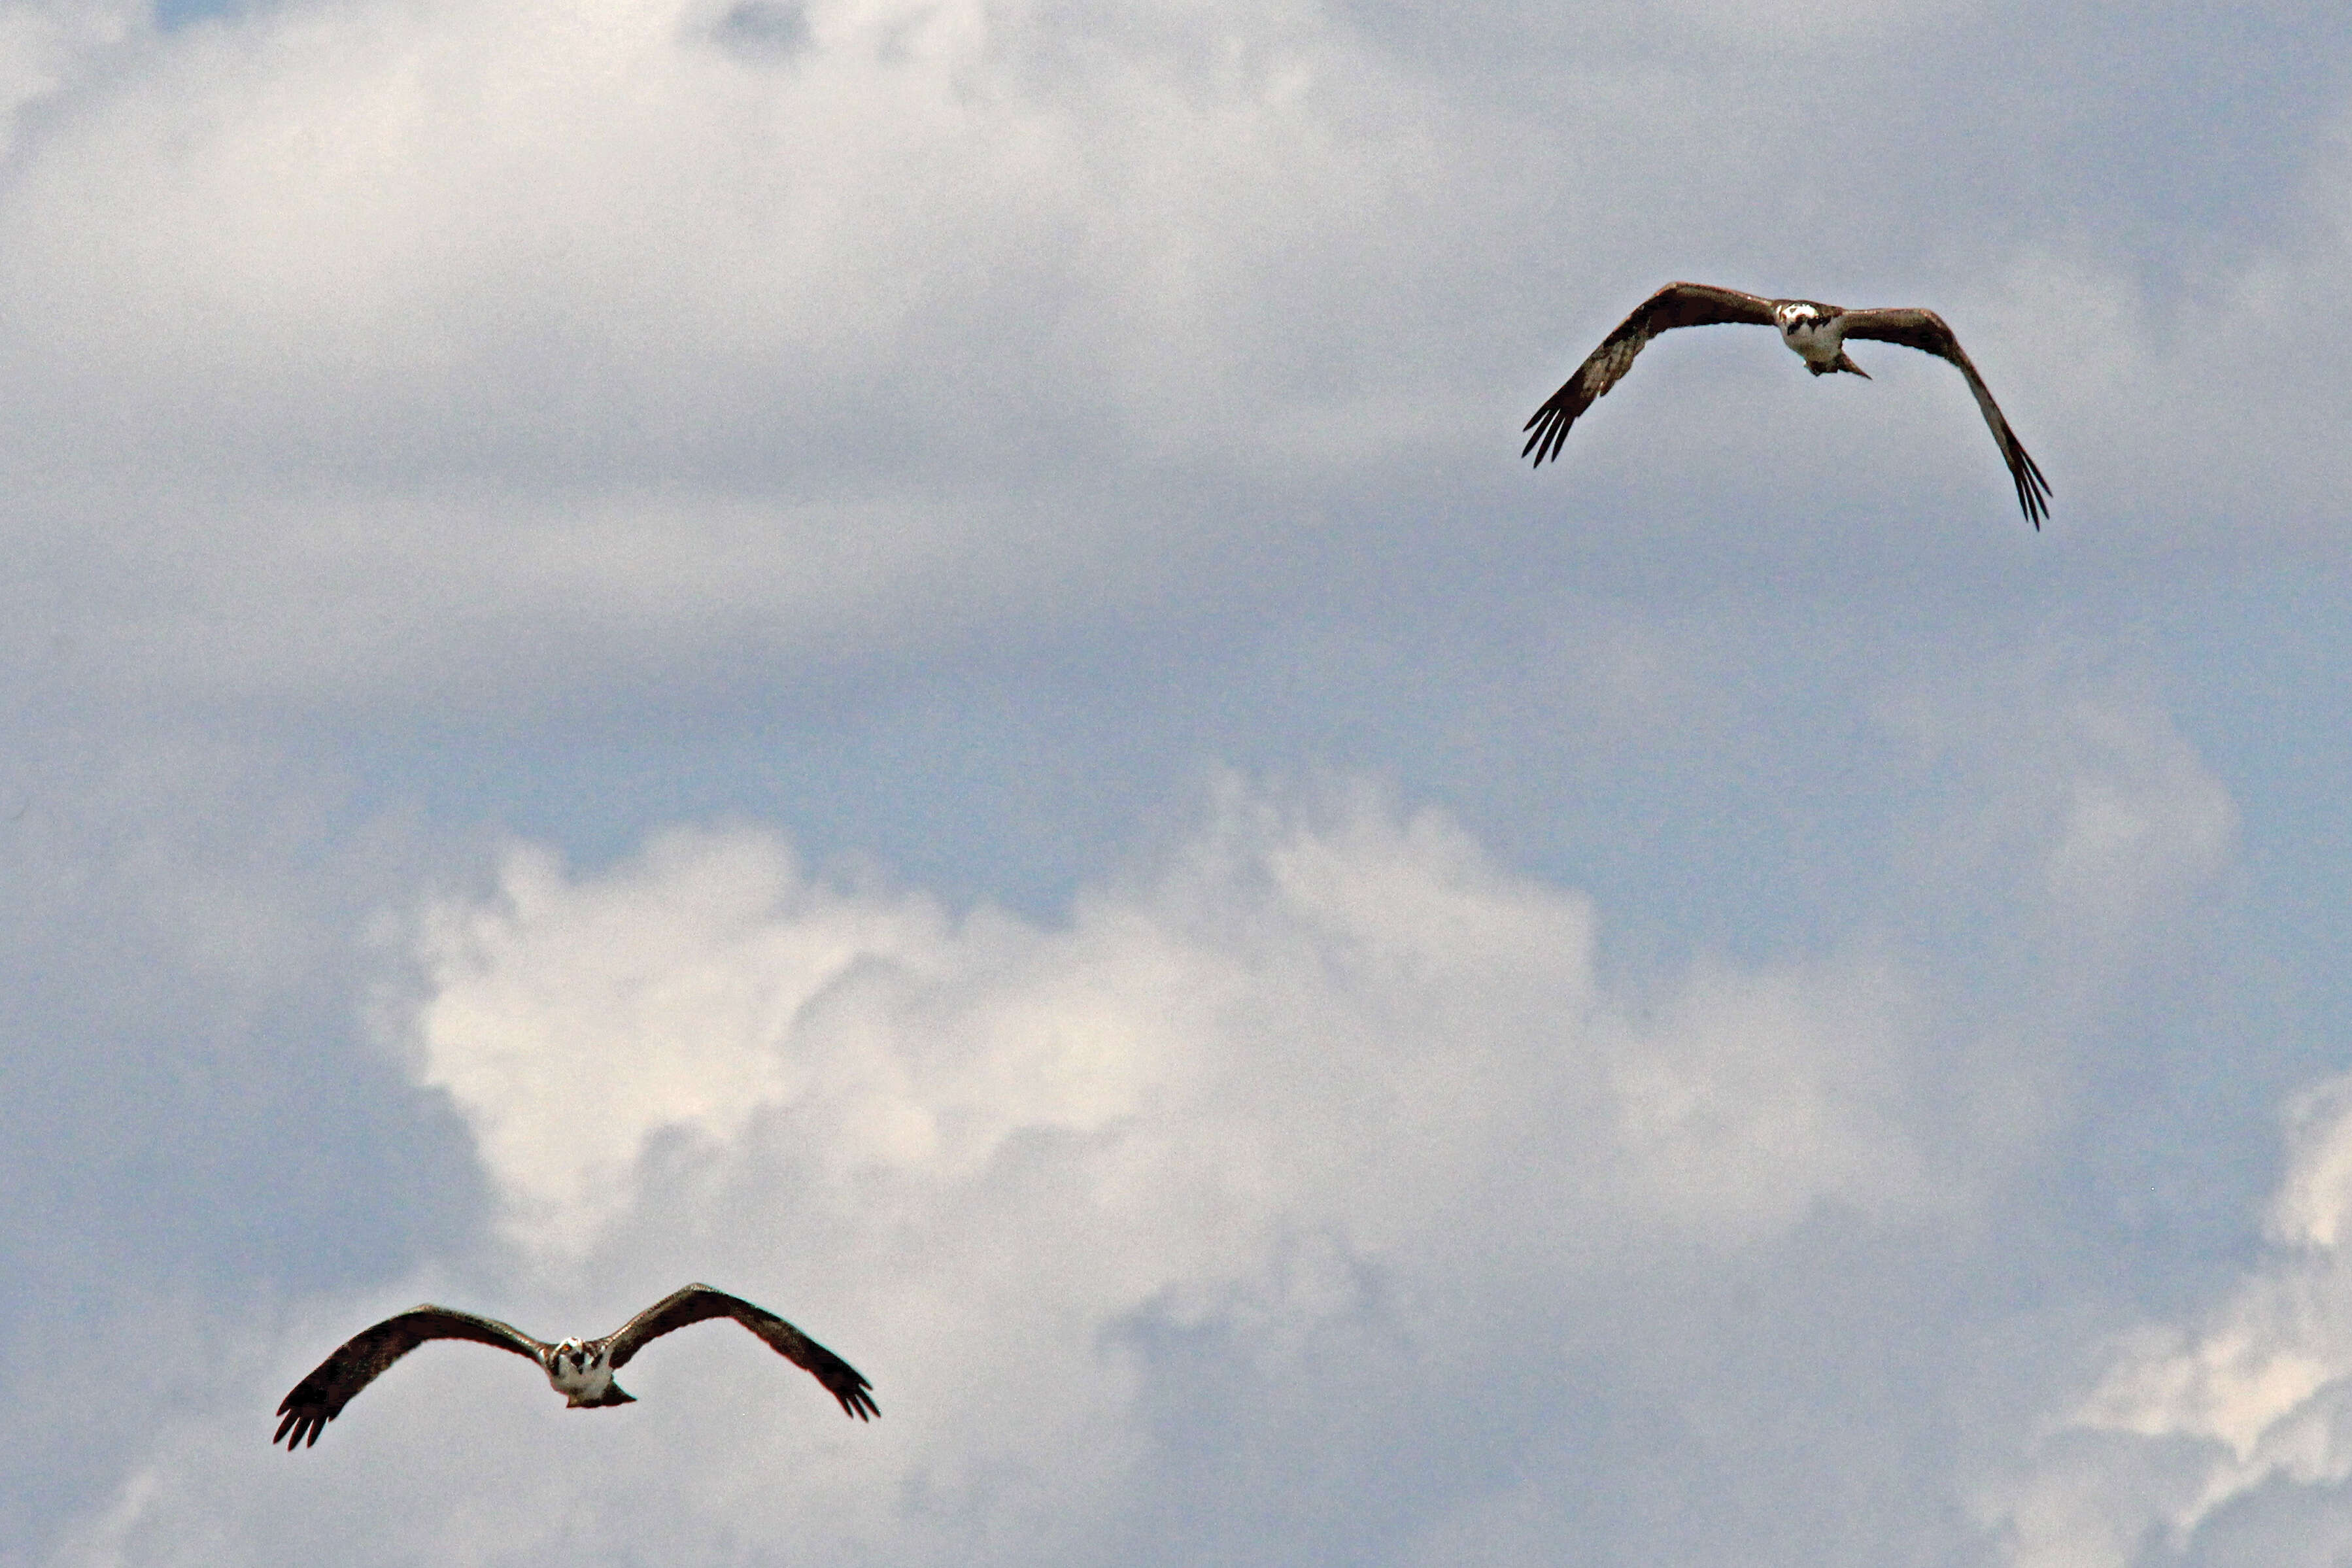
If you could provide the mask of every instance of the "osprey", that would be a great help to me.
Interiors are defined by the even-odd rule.
[[[878,1413],[867,1380],[833,1352],[810,1340],[786,1321],[753,1304],[699,1283],[688,1285],[634,1317],[614,1333],[601,1339],[542,1342],[501,1321],[427,1303],[388,1319],[351,1338],[292,1389],[278,1407],[279,1424],[272,1442],[285,1441],[289,1451],[314,1442],[355,1395],[404,1355],[429,1340],[472,1340],[533,1359],[572,1408],[596,1408],[635,1402],[612,1379],[650,1340],[715,1316],[733,1318],[782,1355],[807,1370],[835,1397],[846,1414],[865,1420]]]
[[[1981,378],[1945,321],[1924,309],[1851,310],[1805,300],[1775,300],[1700,284],[1675,281],[1657,291],[1614,330],[1522,427],[1532,431],[1521,456],[1533,455],[1535,467],[1557,454],[1572,423],[1622,377],[1643,347],[1659,333],[1677,328],[1726,322],[1773,326],[1815,376],[1842,371],[1870,378],[1843,350],[1846,339],[1887,341],[1942,357],[1962,372],[2011,472],[2022,510],[2038,531],[2051,490],[2037,466],[2019,443]]]

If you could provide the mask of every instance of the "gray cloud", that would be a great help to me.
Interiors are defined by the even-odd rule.
[[[1723,37],[1717,16],[1667,10],[1628,30],[1569,17],[1533,53],[1549,70],[1476,90],[1445,68],[1444,38],[1492,41],[1495,17],[1407,37],[1381,16],[1255,7],[1156,12],[817,7],[792,72],[751,68],[691,41],[674,6],[641,5],[582,27],[561,7],[284,11],[174,35],[167,47],[65,43],[0,199],[10,302],[0,335],[23,537],[96,613],[129,595],[122,681],[326,694],[513,669],[523,700],[546,700],[526,648],[557,643],[584,668],[670,668],[726,646],[763,665],[897,646],[908,621],[1032,626],[1106,593],[1156,603],[1212,594],[1237,547],[1306,594],[1335,509],[1389,533],[1418,529],[1438,476],[1464,506],[1634,517],[1646,528],[1727,512],[1764,471],[1794,500],[1862,507],[1867,530],[1923,508],[2000,521],[2000,476],[1948,369],[1890,352],[1876,387],[1801,387],[1759,342],[1670,340],[1593,419],[1562,472],[1489,492],[1519,417],[1615,317],[1669,272],[1843,297],[1929,300],[1953,317],[2060,484],[2063,527],[2129,555],[2158,540],[2331,539],[2338,343],[2288,300],[2341,269],[2339,107],[2321,69],[2279,100],[2263,226],[2195,275],[2167,282],[2030,163],[2005,186],[1942,165],[1954,148],[2023,159],[2059,127],[2139,111],[2128,89],[1934,92],[1984,145],[1937,130],[1909,100],[1924,48],[1978,61],[2016,42],[1990,24],[1815,7]],[[1785,93],[1788,26],[1835,39],[1843,89]],[[2200,211],[2172,184],[2120,183],[2108,201],[2178,231]],[[2189,102],[2219,93],[2192,36],[2162,46]],[[1843,478],[1827,491],[1775,457],[1790,441]]]
[[[759,1552],[1066,1561],[1130,1550],[1155,1559],[1402,1560],[1436,1540],[1487,1540],[1514,1510],[1566,1510],[1611,1554],[1634,1553],[1643,1516],[1612,1517],[1601,1478],[1662,1459],[1726,1467],[1797,1401],[1832,1421],[1855,1397],[1813,1393],[1822,1343],[1745,1321],[1760,1298],[1801,1301],[1917,1373],[1922,1352],[1891,1319],[1917,1240],[1974,1235],[2062,1123],[2014,1116],[2021,1059],[1937,1009],[1909,965],[1857,953],[1762,969],[1712,961],[1630,994],[1601,979],[1588,902],[1500,870],[1439,813],[1401,815],[1360,794],[1290,809],[1230,788],[1212,821],[1146,884],[1082,896],[1061,928],[809,878],[763,834],[672,835],[603,877],[575,878],[536,852],[510,858],[496,891],[433,905],[415,928],[422,984],[388,1013],[406,1059],[464,1115],[499,1198],[504,1242],[464,1272],[519,1317],[562,1310],[686,1272],[776,1281],[785,1309],[890,1374],[876,1438],[810,1429],[818,1405],[707,1358],[665,1401],[713,1400],[764,1435],[721,1453],[664,1426],[629,1493],[603,1502],[562,1481],[563,1510],[507,1525],[498,1552],[521,1561],[577,1547],[562,1519],[588,1520],[607,1553],[737,1538]],[[215,1561],[274,1555],[300,1544],[275,1518],[282,1458],[235,1441],[268,1387],[350,1325],[446,1278],[371,1289],[340,1309],[322,1297],[213,1415],[174,1425],[121,1491],[68,1531],[72,1547],[149,1560],[196,1538]],[[318,1482],[330,1497],[463,1409],[461,1445],[535,1445],[524,1403],[482,1405],[470,1377],[407,1378],[340,1423]],[[345,1552],[430,1556],[480,1539],[499,1467],[428,1477],[454,1500],[445,1521],[384,1517]],[[2054,798],[2104,787],[2139,817],[2205,811],[2201,773],[2110,775],[2060,763]],[[2048,883],[2052,907],[2154,917],[2142,870],[2106,864],[2095,885]],[[1675,1504],[1676,1537],[1714,1552],[1734,1516],[1694,1491]],[[1854,1455],[1843,1438],[1761,1485],[1773,1496]],[[1368,1513],[1351,1500],[1416,1453],[1430,1468]],[[1908,1463],[1925,1463],[1938,1440],[1895,1401]],[[1193,1512],[1199,1485],[1230,1494],[1239,1517]],[[2194,837],[2154,854],[2207,877]],[[2081,728],[2110,744],[2136,721],[2108,711]],[[753,1467],[718,1488],[691,1477],[710,1465]],[[2063,832],[2038,858],[2065,868],[2076,839]],[[1819,1555],[1791,1536],[1766,1559]]]

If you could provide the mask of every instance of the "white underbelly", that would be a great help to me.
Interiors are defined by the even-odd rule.
[[[1834,363],[1843,353],[1843,332],[1833,324],[1824,324],[1817,328],[1783,333],[1784,342],[1811,365],[1827,365]]]
[[[598,1398],[609,1390],[613,1381],[613,1373],[607,1365],[573,1366],[562,1363],[551,1375],[551,1381],[557,1391],[572,1399],[584,1401]]]

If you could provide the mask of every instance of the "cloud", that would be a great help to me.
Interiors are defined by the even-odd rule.
[[[2081,642],[2053,640],[1958,690],[1916,679],[1896,687],[1881,704],[1883,721],[1906,742],[1938,784],[1923,797],[1941,819],[1914,835],[1924,869],[2012,902],[2021,916],[2011,931],[2042,954],[2059,995],[2071,989],[2069,971],[2097,988],[2147,951],[2158,911],[2179,910],[2220,890],[2238,851],[2240,815],[2230,792],[2146,681],[2108,666]]]
[[[1892,1213],[1918,1200],[1916,1162],[1888,1099],[1904,1026],[1900,978],[1882,971],[1755,974],[1710,965],[1640,1013],[1597,990],[1592,914],[1583,901],[1503,874],[1437,812],[1397,822],[1360,801],[1319,832],[1230,790],[1216,826],[1146,898],[1087,898],[1060,931],[982,908],[958,920],[921,895],[840,889],[809,878],[771,836],[678,834],[658,839],[637,864],[584,884],[531,850],[509,858],[496,901],[436,909],[421,938],[429,995],[415,1022],[425,1082],[448,1090],[468,1121],[524,1239],[578,1247],[615,1219],[652,1146],[727,1150],[783,1124],[834,1183],[872,1176],[936,1193],[965,1190],[1032,1140],[1090,1148],[1118,1188],[1257,1209],[1255,1230],[1296,1205],[1311,1226],[1387,1227],[1428,1206],[1427,1167],[1476,1158],[1433,1190],[1509,1179],[1583,1224],[1618,1205],[1730,1242],[1775,1233],[1824,1200]],[[1392,1185],[1397,1162],[1423,1173]]]
[[[46,104],[102,71],[109,58],[137,29],[142,7],[121,0],[38,0],[35,3],[11,5],[0,16],[0,157],[15,151],[22,127]]]
[[[565,5],[303,10],[178,37],[54,125],[10,194],[20,353],[53,353],[63,406],[269,465],[295,440],[344,475],[645,476],[755,489],[790,505],[850,492],[919,495],[937,489],[943,461],[966,481],[1083,460],[1108,438],[1176,453],[1279,413],[1298,383],[1244,356],[1265,303],[1257,274],[1351,248],[1356,269],[1379,266],[1381,219],[1418,202],[1447,110],[1304,12],[1233,6],[1041,18],[1025,6],[842,5],[792,11],[807,43],[753,64],[711,41],[770,12],[646,2],[583,12]],[[1277,332],[1277,352],[1297,345],[1305,321]]]
[[[2261,1158],[2232,1116],[2326,1047],[2242,1043],[2214,996],[2329,994],[2325,832],[2329,754],[2296,721],[2336,700],[2325,579],[2295,569],[2341,531],[2342,329],[2296,308],[2344,270],[2342,84],[2291,7],[2231,16],[1790,5],[1746,32],[1716,6],[1054,5],[362,3],[243,7],[158,34],[138,6],[17,5],[0,16],[0,471],[7,680],[8,1184],[17,1215],[5,1393],[44,1442],[7,1490],[0,1558],[114,1559],[1541,1561],[1965,1561],[1987,1517],[2021,1542],[2205,1553],[2337,1541],[2327,1275],[2206,1321],[2177,1302]],[[421,1296],[591,1330],[698,1275],[772,1301],[877,1374],[887,1416],[867,1429],[726,1331],[666,1341],[628,1413],[565,1419],[517,1368],[419,1356],[299,1461],[260,1449],[266,1410],[327,1343]],[[1679,275],[1946,312],[2059,487],[2057,526],[2031,537],[1949,367],[1887,350],[1872,384],[1815,387],[1774,347],[1681,333],[1600,410],[1569,468],[1518,468],[1517,422],[1643,289]],[[1236,790],[1164,859],[1117,879],[1106,847],[1220,757],[1276,775],[1363,766],[1439,808]],[[2064,668],[2001,674],[2052,627],[2158,639],[2202,710]],[[2263,1279],[2336,1246],[2339,1118],[2314,1102]],[[2167,1326],[2096,1353],[2011,1508],[1956,1501],[2119,1315]],[[2238,884],[2241,832],[2290,905],[2304,949],[2210,928]],[[383,905],[414,913],[394,962],[346,938]],[[917,872],[914,889],[820,868],[842,845]],[[113,1347],[142,1331],[204,1352],[123,1366]],[[1798,68],[1790,41],[1829,34],[1839,68]],[[493,869],[469,857],[500,827],[528,841]],[[652,831],[733,810],[773,826]]]
[[[2223,1297],[2183,1321],[2147,1323],[2116,1338],[2085,1395],[2050,1426],[2036,1463],[1990,1493],[2010,1533],[2010,1560],[2025,1568],[2090,1568],[2153,1562],[2318,1563],[2336,1561],[2352,1531],[2344,1482],[2352,1479],[2352,1268],[2343,1245],[2352,1191],[2346,1175],[2352,1140],[2352,1074],[2330,1079],[2298,1093],[2287,1109],[2289,1162],[2267,1216],[2268,1248]]]
[[[438,1447],[416,1484],[452,1489],[448,1523],[386,1521],[344,1550],[530,1561],[589,1532],[604,1552],[707,1552],[720,1537],[824,1561],[1073,1561],[1097,1553],[1168,1502],[1155,1471],[1236,1461],[1216,1431],[1285,1468],[1336,1397],[1330,1474],[1304,1485],[1251,1482],[1276,1535],[1309,1525],[1426,1421],[1457,1422],[1439,1387],[1558,1379],[1559,1294],[1769,1246],[1821,1214],[1899,1229],[1959,1198],[1929,1182],[1905,1081],[1914,1029],[1903,975],[1882,963],[1707,964],[1668,991],[1629,997],[1600,979],[1589,903],[1497,867],[1440,811],[1402,812],[1362,791],[1287,805],[1229,785],[1205,827],[1150,877],[1087,894],[1058,926],[809,873],[773,835],[750,829],[667,832],[632,861],[584,877],[529,848],[509,856],[494,894],[437,901],[415,926],[420,992],[385,1002],[422,1082],[446,1091],[471,1131],[499,1201],[509,1263],[485,1260],[469,1301],[535,1325],[703,1276],[777,1306],[874,1375],[885,1417],[843,1432],[796,1374],[715,1335],[637,1363],[659,1426],[616,1436],[652,1469],[541,1474],[541,1511],[510,1515],[482,1544],[478,1444],[540,1448],[536,1391],[457,1352],[404,1365],[300,1462],[305,1517],[322,1505],[375,1512],[363,1476],[401,1444]],[[293,1545],[269,1515],[290,1474],[240,1421],[181,1428],[58,1561],[168,1561],[185,1510],[204,1512],[206,1550],[234,1561]],[[286,1330],[232,1332],[286,1373],[380,1305],[315,1300]],[[233,1510],[205,1504],[193,1476],[247,1474]],[[1643,1331],[1632,1323],[1574,1331],[1587,1356]],[[1408,1518],[1444,1508],[1444,1460]],[[740,1430],[723,1447],[707,1440],[714,1408]]]
[[[2231,796],[2151,694],[2080,660],[2026,658],[2004,673],[1921,673],[1856,756],[1869,810],[1792,797],[1773,765],[1733,805],[1770,807],[1774,850],[1726,938],[1694,886],[1751,841],[1702,813],[1691,853],[1643,853],[1681,921],[1664,952],[1622,942],[1629,920],[1560,879],[1516,868],[1443,807],[1403,808],[1375,792],[1222,788],[1206,821],[1124,878],[1087,857],[1082,894],[1040,916],[809,864],[774,827],[670,829],[618,862],[525,844],[491,866],[404,842],[388,821],[326,850],[352,803],[226,752],[129,776],[49,775],[18,831],[57,840],[14,917],[43,981],[10,1145],[40,1226],[23,1279],[107,1279],[104,1344],[161,1321],[205,1349],[205,1375],[106,1373],[104,1353],[60,1362],[47,1327],[19,1326],[8,1390],[71,1455],[20,1482],[36,1520],[113,1518],[128,1561],[163,1561],[184,1535],[226,1562],[306,1552],[448,1555],[470,1530],[518,1562],[575,1550],[551,1525],[499,1519],[489,1484],[541,1452],[655,1468],[640,1491],[577,1508],[691,1524],[691,1548],[613,1524],[629,1550],[721,1557],[729,1531],[781,1542],[834,1504],[806,1490],[744,1506],[751,1473],[704,1492],[679,1468],[719,1410],[759,1462],[790,1469],[837,1444],[845,1535],[905,1558],[989,1553],[1051,1515],[1061,1555],[1402,1558],[1410,1542],[1675,1542],[1710,1561],[1763,1516],[1786,1535],[1750,1560],[1785,1562],[1836,1515],[1858,1562],[1911,1510],[1948,1506],[1952,1440],[1933,1415],[1993,1310],[1971,1293],[2063,1226],[2076,1121],[2109,1100],[2102,1030],[2137,1062],[2194,1022],[2136,1023],[2179,1000],[2148,958],[2176,952],[2237,853]],[[519,1369],[418,1357],[295,1469],[256,1430],[289,1382],[355,1326],[425,1298],[494,1310],[541,1331],[597,1331],[694,1277],[770,1300],[883,1384],[884,1426],[849,1436],[815,1390],[717,1336],[666,1342],[631,1436],[547,1426],[546,1394]],[[1685,792],[1708,772],[1758,772],[1756,703],[1678,651],[1634,704]],[[1786,911],[1842,856],[1900,891],[1810,928]],[[410,1449],[436,1450],[415,1486],[453,1501],[428,1541],[367,1486]],[[406,910],[357,1038],[353,904]],[[93,1019],[87,980],[131,966],[152,997]],[[1802,748],[1825,731],[1807,707],[1766,710],[1776,743]],[[1683,1479],[1628,1513],[1628,1478],[1664,1468]],[[1678,725],[1697,685],[1710,729]],[[1228,1497],[1216,1521],[1180,1500]]]
[[[1288,795],[1226,782],[1199,828],[1129,878],[1097,881],[1055,921],[807,867],[772,830],[667,829],[629,860],[579,873],[542,847],[513,847],[489,889],[427,900],[373,1008],[387,1044],[468,1128],[495,1206],[488,1244],[435,1256],[396,1287],[312,1296],[207,1330],[239,1389],[220,1415],[171,1424],[61,1544],[57,1561],[173,1562],[179,1540],[215,1562],[331,1549],[362,1561],[787,1553],[811,1561],[1396,1560],[1450,1541],[1540,1561],[1560,1531],[1600,1543],[1670,1535],[1701,1555],[1821,1465],[1881,1469],[1927,1440],[1907,1394],[1864,1455],[1847,1392],[1806,1394],[1839,1363],[1903,1364],[1951,1331],[1906,1293],[1917,1249],[1978,1235],[2063,1112],[2046,1101],[2016,1119],[2022,1057],[1982,1016],[1949,1016],[1916,963],[1880,943],[1768,963],[1705,958],[1643,978],[1611,974],[1589,899],[1500,866],[1446,814],[1353,785]],[[696,1277],[774,1305],[875,1378],[884,1419],[851,1429],[806,1380],[724,1332],[680,1336],[631,1369],[644,1403],[596,1431],[562,1420],[530,1377],[454,1350],[406,1363],[299,1461],[262,1449],[258,1412],[334,1340],[420,1296],[489,1310],[543,1332],[592,1331]],[[1630,1469],[1731,1466],[1758,1494],[1685,1498],[1644,1526],[1611,1502]],[[1826,1423],[1777,1482],[1730,1458],[1802,1409]],[[2206,787],[2195,768],[2158,766],[2115,786],[2138,816]],[[446,1504],[415,1519],[375,1479],[397,1454],[412,1486]],[[2110,890],[2154,919],[2147,878],[2135,870]],[[499,1506],[527,1454],[533,1510]],[[1864,1553],[1884,1532],[1857,1516],[1843,1526]],[[2063,799],[2082,756],[2049,782]]]
[[[1801,386],[1766,344],[1664,347],[1603,410],[1566,475],[1504,486],[1524,412],[1643,290],[1677,273],[1864,300],[1927,299],[1952,317],[2056,483],[2066,529],[2119,549],[2253,527],[2301,545],[2330,537],[2324,431],[2342,424],[2329,329],[2292,306],[2342,265],[2340,149],[2314,141],[2280,200],[2298,217],[2197,276],[2193,300],[2053,216],[2022,227],[2000,186],[1947,185],[1912,140],[1849,123],[1916,97],[1906,61],[2015,52],[1964,15],[1798,6],[1802,22],[1837,28],[1859,106],[1789,88],[1779,38],[1728,38],[1703,16],[1581,17],[1499,77],[1492,16],[1409,37],[1378,7],[618,4],[546,4],[273,6],[155,36],[118,11],[18,7],[25,125],[0,190],[0,432],[27,616],[49,605],[109,628],[92,678],[146,700],[545,705],[626,672],[664,676],[916,652],[976,626],[1052,637],[1125,605],[1193,606],[1245,587],[1321,594],[1335,559],[1374,557],[1436,516],[1517,531],[1572,514],[1715,537],[1722,516],[1770,548],[1817,536],[1819,518],[1755,514],[1750,477],[1794,443],[1853,483],[1799,485],[1801,511],[1866,500],[1868,539],[1893,511],[2004,507],[2004,482],[1957,377],[1899,354],[1880,388]],[[1836,148],[1839,191],[1785,176]],[[2003,146],[2044,113],[2004,99]],[[1856,228],[1854,255],[1825,258],[1816,234]]]
[[[665,663],[709,639],[786,652],[887,641],[944,599],[956,621],[1013,599],[1029,614],[1118,584],[1110,544],[1184,555],[1297,508],[1283,471],[1361,459],[1447,397],[1399,353],[1441,329],[1391,321],[1370,344],[1360,308],[1372,279],[1436,279],[1407,236],[1426,226],[1454,116],[1339,32],[1252,6],[1052,26],[1019,7],[841,5],[795,11],[805,44],[745,52],[746,8],[639,5],[289,8],[182,32],[121,58],[56,103],[0,195],[0,248],[9,257],[0,363],[26,395],[8,414],[32,551],[58,547],[74,600],[109,612],[118,680],[142,693],[197,679],[248,695],[478,683],[485,637],[530,667],[551,640],[580,659]],[[1232,512],[1234,478],[1265,472],[1264,504]],[[95,515],[111,548],[92,552],[70,542]],[[1205,482],[1218,504],[1169,503]]]

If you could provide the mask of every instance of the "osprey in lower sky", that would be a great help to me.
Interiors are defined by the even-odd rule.
[[[804,1336],[790,1323],[756,1305],[701,1284],[690,1284],[634,1317],[617,1331],[603,1339],[542,1342],[501,1321],[429,1304],[395,1315],[353,1336],[291,1390],[277,1411],[281,1419],[272,1442],[285,1441],[289,1450],[312,1443],[359,1392],[410,1351],[430,1340],[471,1340],[533,1359],[572,1408],[608,1406],[635,1402],[612,1378],[649,1342],[673,1331],[714,1317],[731,1317],[787,1359],[809,1371],[850,1415],[865,1420],[878,1413],[867,1380],[835,1354]]]
[[[1526,424],[1531,434],[1521,455],[1533,455],[1536,467],[1557,454],[1572,423],[1624,375],[1642,349],[1656,335],[1675,328],[1720,323],[1747,323],[1774,327],[1815,376],[1839,371],[1869,377],[1843,350],[1848,339],[1886,341],[1928,353],[1952,363],[1964,375],[2011,472],[2022,510],[2039,531],[2051,490],[2037,466],[2018,442],[1988,388],[1946,322],[1933,311],[1920,309],[1852,310],[1802,300],[1769,300],[1739,291],[1687,282],[1674,282],[1657,291],[1615,329]]]

